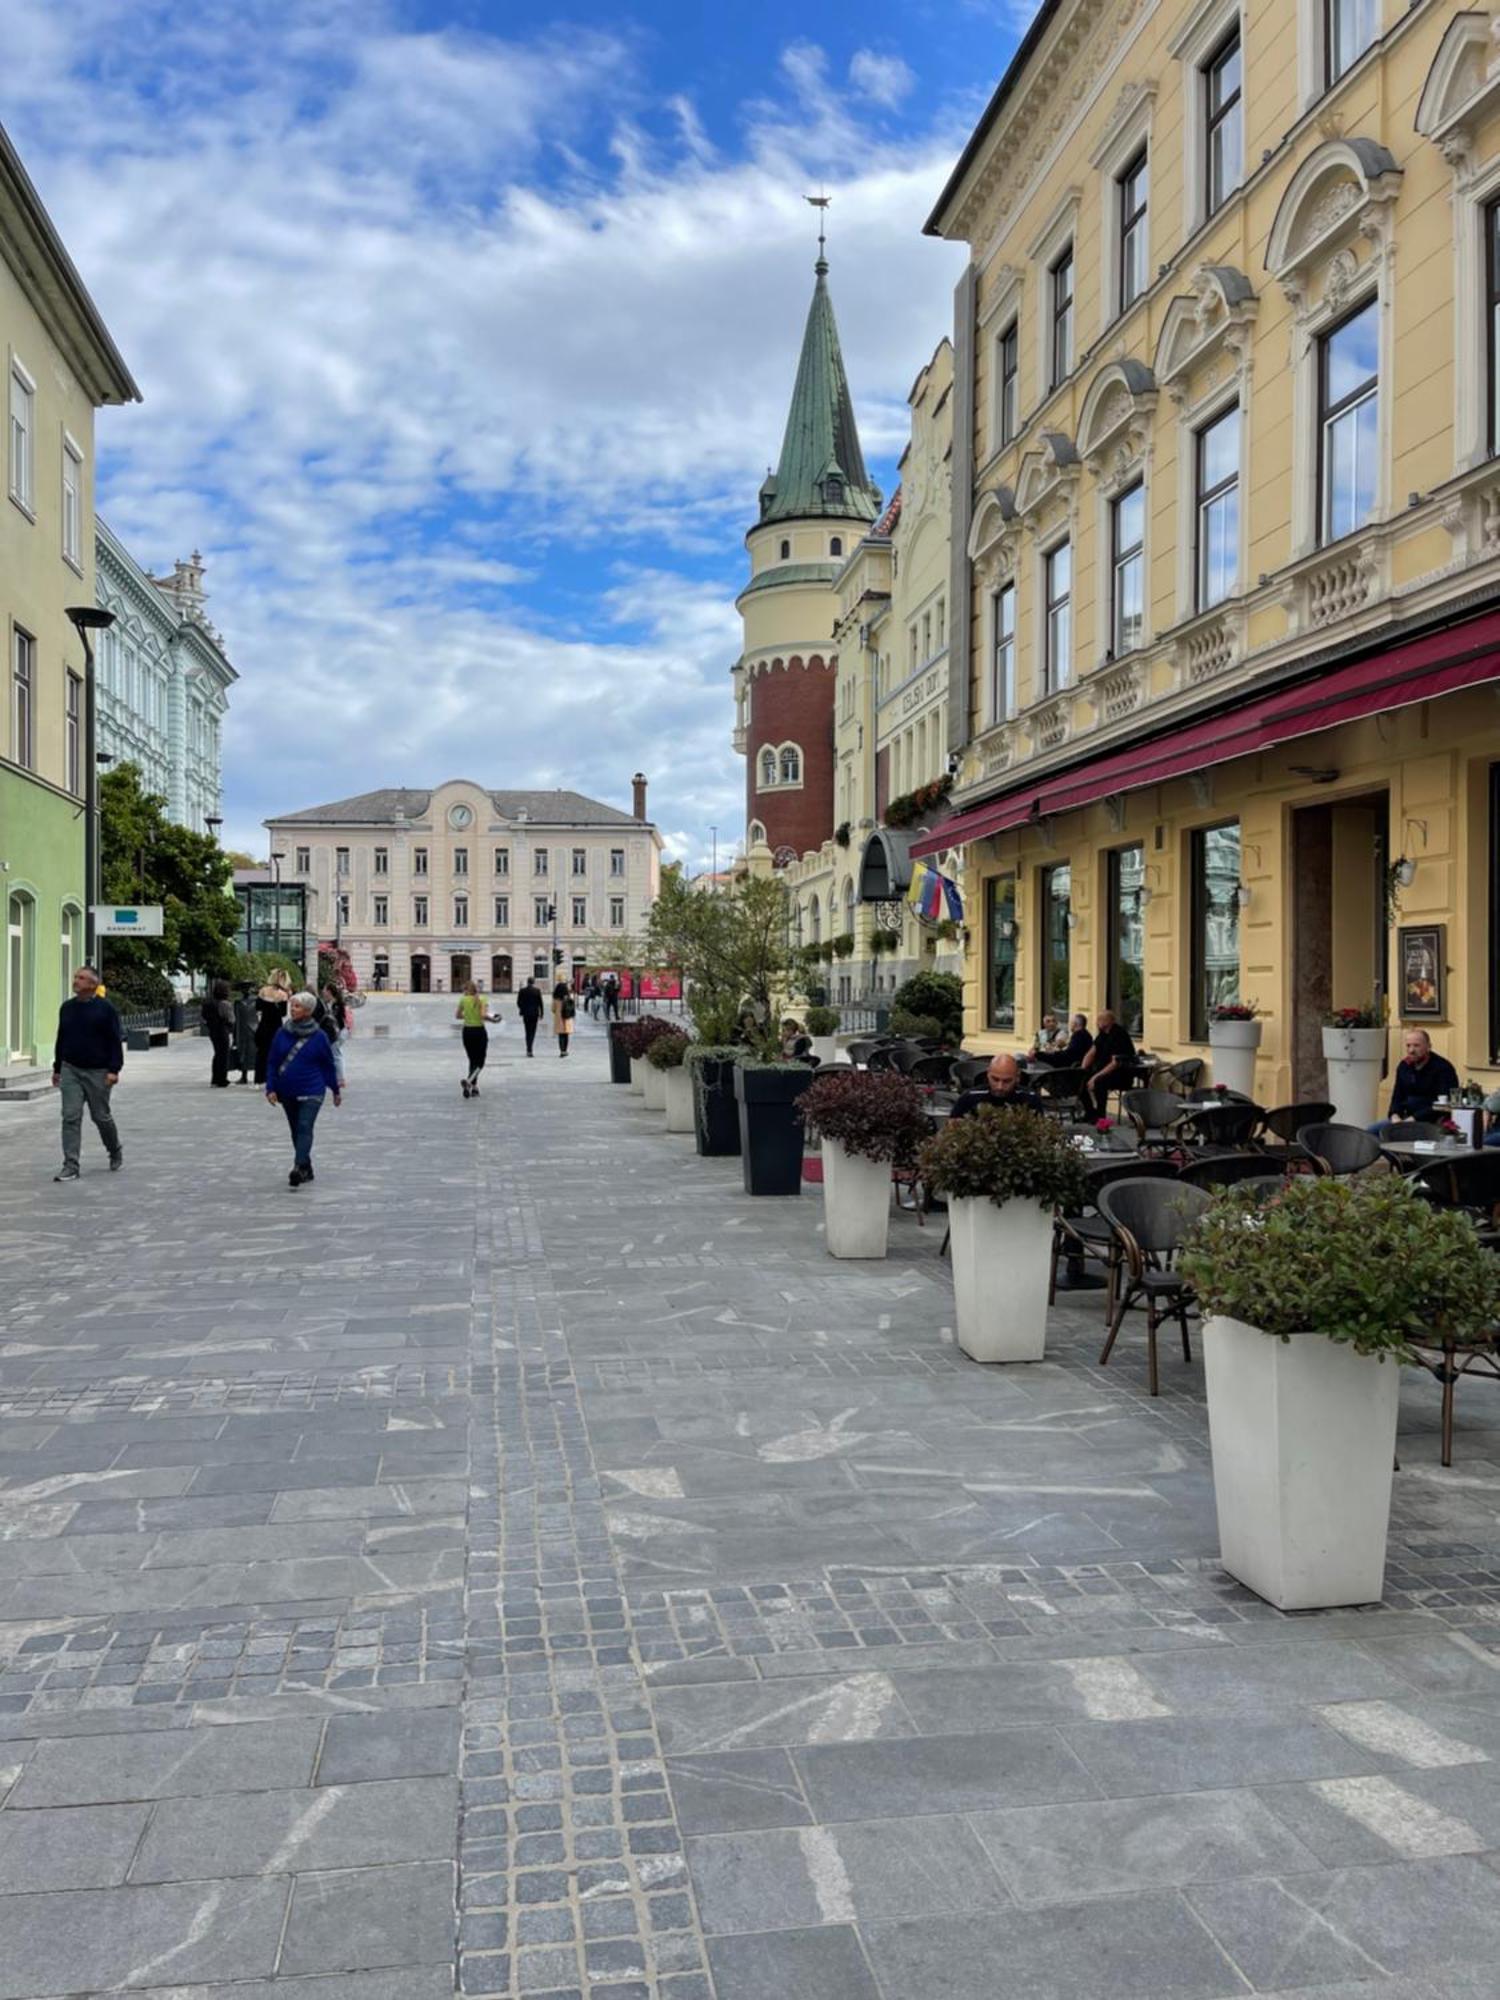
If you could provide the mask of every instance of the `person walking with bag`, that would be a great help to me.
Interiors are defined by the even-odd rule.
[[[234,1018],[228,981],[215,979],[202,1003],[202,1017],[212,1049],[211,1087],[228,1087]]]
[[[537,989],[534,978],[528,978],[516,998],[517,1010],[523,1025],[525,1036],[525,1052],[528,1057],[534,1057],[534,1043],[538,1027],[544,1012],[543,997]]]
[[[259,991],[257,998],[256,1056],[254,1071],[255,1081],[261,1085],[266,1081],[269,1050],[275,1036],[285,1021],[291,984],[288,974],[281,969],[273,969],[266,983]]]
[[[461,1081],[463,1096],[467,1099],[479,1095],[479,1075],[486,1063],[489,1039],[486,1021],[500,1021],[499,1013],[488,1014],[475,981],[467,980],[454,1017],[462,1023],[462,1040],[469,1071]]]
[[[558,1039],[560,1056],[566,1058],[576,1010],[576,1004],[569,981],[560,978],[553,990],[553,1030]]]
[[[342,1104],[342,1081],[331,1042],[314,1018],[315,996],[305,990],[290,997],[288,1021],[278,1030],[268,1053],[266,1095],[269,1103],[282,1105],[294,1143],[294,1163],[287,1180],[293,1189],[315,1178],[311,1158],[315,1125],[326,1095],[331,1093],[336,1107]]]
[[[82,1121],[85,1104],[107,1152],[111,1172],[123,1167],[123,1149],[110,1107],[111,1091],[119,1080],[124,1054],[119,1018],[113,1005],[99,993],[99,975],[93,967],[81,965],[73,976],[73,998],[61,1004],[51,1081],[61,1092],[63,1164],[53,1180],[60,1182],[78,1180]]]

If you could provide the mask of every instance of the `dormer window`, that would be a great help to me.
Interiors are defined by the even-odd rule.
[[[844,497],[844,482],[841,476],[831,473],[825,478],[823,485],[825,501],[830,504],[842,504]]]

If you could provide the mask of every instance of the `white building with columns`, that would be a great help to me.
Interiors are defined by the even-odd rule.
[[[309,938],[346,947],[362,984],[409,991],[452,991],[472,977],[490,992],[514,991],[530,976],[551,987],[554,963],[569,979],[619,963],[640,934],[659,887],[662,838],[647,816],[646,779],[637,773],[629,813],[570,790],[492,791],[469,780],[449,780],[430,790],[387,788],[266,820],[279,880],[307,886]]]
[[[201,833],[222,810],[222,734],[229,689],[238,676],[224,653],[222,637],[205,618],[202,557],[176,562],[171,577],[154,577],[137,563],[104,520],[95,516],[96,600],[117,622],[99,635],[97,650],[98,750],[113,762],[138,764],[146,788],[165,797],[168,818]]]

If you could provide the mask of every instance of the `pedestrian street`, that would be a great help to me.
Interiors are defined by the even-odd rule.
[[[1438,1466],[1438,1389],[1424,1374],[1405,1385],[1387,1597],[1378,1609],[1283,1616],[1219,1570],[1200,1367],[1164,1351],[1160,1399],[1147,1397],[1142,1337],[1129,1330],[1100,1370],[1101,1295],[1062,1294],[1043,1364],[981,1369],[957,1352],[941,1216],[895,1215],[887,1263],[835,1263],[822,1248],[820,1197],[749,1199],[737,1160],[705,1159],[609,1077],[601,1029],[584,1019],[565,1063],[545,1032],[527,1062],[511,1008],[470,1102],[450,1003],[371,998],[347,1047],[348,1095],[318,1121],[315,1182],[291,1190],[287,1125],[253,1087],[211,1091],[205,1041],[129,1057],[115,1100],[126,1165],[115,1175],[86,1123],[79,1182],[59,1185],[57,1100],[0,1106],[0,2000],[131,1992],[146,2000],[427,2000],[462,1993],[581,2000],[1205,2000],[1254,1992],[1315,2000],[1495,2000],[1500,1974],[1500,1396],[1465,1385],[1451,1472]]]

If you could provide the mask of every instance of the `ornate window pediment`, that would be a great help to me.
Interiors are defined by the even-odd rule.
[[[1294,304],[1300,304],[1307,293],[1307,275],[1314,265],[1348,245],[1353,236],[1361,234],[1379,247],[1388,239],[1391,209],[1402,183],[1402,170],[1386,147],[1373,140],[1357,137],[1330,139],[1316,149],[1298,169],[1286,189],[1271,229],[1265,263]]]
[[[1154,376],[1178,404],[1186,400],[1190,375],[1201,365],[1226,350],[1240,367],[1248,356],[1250,333],[1258,308],[1258,298],[1247,277],[1233,267],[1204,264],[1193,273],[1193,295],[1175,297],[1167,309],[1156,351]]]
[[[1139,459],[1144,452],[1157,393],[1156,379],[1150,367],[1137,359],[1127,358],[1107,364],[1095,377],[1085,397],[1079,424],[1077,451],[1096,475],[1118,460],[1122,467]]]
[[[1008,485],[998,485],[985,492],[976,510],[968,539],[967,554],[984,576],[996,579],[1014,566],[1016,507],[1014,493]]]
[[[1079,455],[1072,441],[1064,433],[1048,431],[1041,434],[1039,447],[1027,453],[1023,459],[1015,492],[1015,512],[1033,527],[1039,526],[1040,512],[1054,500],[1061,499],[1071,506],[1079,470]]]
[[[1500,104],[1500,25],[1486,13],[1469,11],[1456,15],[1445,32],[1430,69],[1418,105],[1415,122],[1417,133],[1437,143],[1450,163],[1462,174],[1468,167],[1478,127]]]

